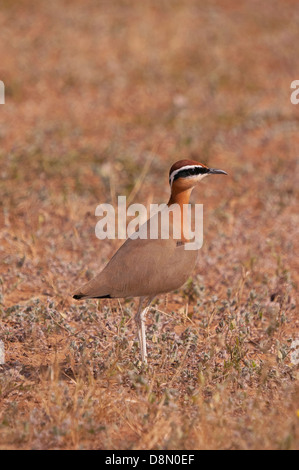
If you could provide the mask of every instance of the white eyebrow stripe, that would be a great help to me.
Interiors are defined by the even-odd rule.
[[[176,174],[184,170],[193,169],[191,168],[196,168],[200,167],[201,168],[205,168],[202,165],[198,164],[194,165],[187,165],[182,167],[178,169],[173,171],[170,175],[169,180],[171,186],[172,186],[173,180]]]

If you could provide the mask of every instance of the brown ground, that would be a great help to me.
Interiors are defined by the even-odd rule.
[[[0,243],[0,336],[6,347],[6,363],[0,367],[0,449],[298,449],[299,398],[298,373],[291,347],[298,335],[298,315],[296,311],[296,289],[298,285],[298,201],[299,105],[290,104],[290,83],[298,77],[299,10],[297,1],[200,1],[196,0],[150,1],[14,1],[2,0],[0,10],[0,78],[6,85],[6,105],[0,105]],[[134,301],[73,301],[70,292],[100,269],[120,244],[116,241],[99,241],[95,236],[95,207],[102,202],[115,202],[118,195],[126,195],[130,202],[166,202],[168,195],[167,173],[170,165],[180,158],[191,158],[228,171],[229,177],[207,178],[193,193],[193,201],[204,203],[204,244],[195,274],[179,292],[160,297],[148,317],[149,370],[141,369],[133,319],[136,306]]]

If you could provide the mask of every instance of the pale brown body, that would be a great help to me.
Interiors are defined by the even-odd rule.
[[[97,298],[106,297],[115,298],[138,297],[151,297],[178,289],[187,280],[195,265],[198,253],[193,250],[185,250],[183,244],[178,245],[176,240],[154,240],[128,239],[115,254],[104,269],[92,280],[76,291],[75,295],[82,297]],[[150,249],[147,247],[150,243]]]

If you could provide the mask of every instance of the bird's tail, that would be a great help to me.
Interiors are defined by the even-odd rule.
[[[73,297],[74,299],[79,300],[86,298],[87,297],[83,294],[74,294]]]
[[[96,277],[82,286],[77,290],[73,293],[73,298],[77,300],[85,299],[98,298],[96,299],[105,298],[111,298],[110,293],[109,295],[109,290],[105,285],[101,285]]]
[[[93,298],[98,299],[107,298],[111,298],[111,296],[109,295],[98,296],[92,295],[76,294],[75,295],[74,293],[73,298],[77,300],[85,299],[89,299]]]

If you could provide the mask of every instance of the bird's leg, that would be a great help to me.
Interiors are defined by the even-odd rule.
[[[137,332],[139,344],[139,345],[141,349],[141,341],[142,343],[141,334],[141,316],[143,299],[145,298],[141,297],[140,297],[139,301],[138,310],[134,318],[137,328]]]
[[[137,326],[138,336],[140,346],[141,350],[142,362],[146,364],[147,362],[146,336],[145,329],[145,317],[150,305],[152,298],[149,298],[144,309],[142,309],[142,305],[144,298],[145,297],[141,297],[140,299],[137,313],[135,317],[135,321]]]

